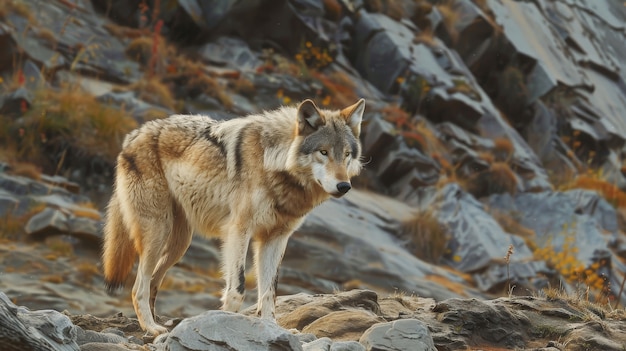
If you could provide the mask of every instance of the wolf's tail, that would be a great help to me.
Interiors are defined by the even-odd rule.
[[[122,287],[133,267],[137,253],[134,246],[128,229],[125,225],[122,216],[119,199],[114,191],[107,210],[106,222],[104,228],[104,245],[102,258],[103,262],[105,285],[108,293],[112,294],[118,289]]]

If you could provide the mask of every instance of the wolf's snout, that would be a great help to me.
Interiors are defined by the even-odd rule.
[[[350,183],[346,182],[341,182],[337,184],[337,188],[338,190],[341,194],[346,194],[351,188],[351,187]]]

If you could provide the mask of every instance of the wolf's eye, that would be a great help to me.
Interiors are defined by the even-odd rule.
[[[320,150],[320,153],[325,156],[329,155],[328,154],[327,150]]]
[[[351,153],[349,152],[345,152],[345,157],[347,157],[345,158],[350,157]]]

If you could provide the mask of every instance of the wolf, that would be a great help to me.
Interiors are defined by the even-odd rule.
[[[297,105],[224,121],[216,121],[207,116],[177,115],[148,122],[125,136],[117,161],[114,188],[107,210],[104,230],[103,265],[106,288],[111,293],[122,286],[133,268],[137,255],[139,259],[136,278],[132,290],[132,303],[142,328],[155,336],[168,330],[155,322],[154,306],[159,287],[168,269],[181,259],[188,248],[194,231],[206,236],[222,238],[222,270],[225,282],[221,300],[223,310],[237,312],[243,301],[245,286],[245,264],[248,247],[252,240],[258,288],[257,315],[263,318],[274,319],[278,270],[289,238],[312,209],[331,197],[339,198],[351,190],[351,178],[359,174],[362,167],[359,136],[366,102],[362,99],[352,105],[338,110],[321,109],[311,100],[305,100]]]

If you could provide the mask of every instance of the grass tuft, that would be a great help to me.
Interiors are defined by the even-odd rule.
[[[438,263],[446,248],[448,240],[448,234],[446,229],[437,219],[432,210],[425,210],[417,213],[411,218],[403,223],[401,232],[404,239],[407,240],[407,247],[415,256],[423,260],[433,263]]]

